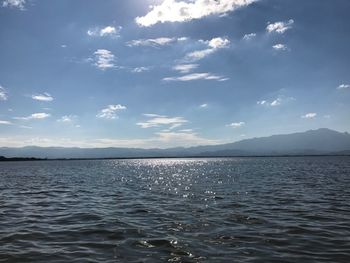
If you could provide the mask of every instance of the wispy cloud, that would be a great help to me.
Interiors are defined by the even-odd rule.
[[[200,106],[198,107],[203,109],[204,108],[208,108],[208,104],[206,103],[200,105],[198,105]]]
[[[103,70],[116,67],[115,66],[114,61],[115,61],[115,57],[113,53],[111,51],[104,49],[99,49],[94,52],[94,65],[100,69]]]
[[[219,50],[225,48],[229,47],[231,41],[226,38],[218,37],[217,37],[207,41],[201,41],[201,42],[206,44],[208,48],[202,50],[198,50],[190,52],[186,54],[184,60],[187,61],[196,61],[202,59]]]
[[[245,124],[245,122],[233,122],[235,123],[231,123],[225,126],[235,128],[240,128],[244,126]]]
[[[75,115],[65,115],[63,116],[57,120],[57,122],[64,123],[71,123],[78,117]]]
[[[317,113],[308,113],[306,114],[301,116],[301,118],[308,119],[312,119],[316,117],[317,115]]]
[[[256,37],[256,33],[248,33],[250,34],[245,34],[242,39],[245,40],[249,41],[250,40]]]
[[[110,37],[115,38],[119,37],[119,34],[122,28],[123,27],[107,26],[105,27],[96,27],[92,28],[87,31],[87,34],[92,37]]]
[[[164,0],[161,4],[153,6],[151,10],[144,16],[135,18],[135,20],[138,25],[147,27],[158,23],[171,22],[182,22],[189,21],[195,19],[199,19],[211,15],[220,15],[236,10],[237,8],[246,6],[254,2],[256,0],[223,0],[219,1],[215,0],[198,0],[188,1],[168,0]]]
[[[191,133],[195,130],[191,129],[182,129],[178,131],[181,132]]]
[[[267,32],[272,33],[272,32],[276,32],[280,34],[286,33],[285,32],[289,29],[291,29],[293,24],[294,24],[294,20],[292,19],[291,19],[287,21],[281,21],[273,23],[269,23],[266,28]]]
[[[100,111],[100,112],[95,116],[99,118],[110,119],[117,119],[118,117],[117,113],[119,112],[117,111],[125,110],[127,109],[126,106],[120,105],[121,104],[118,104],[114,105],[109,105],[105,108]]]
[[[210,73],[191,73],[193,74],[182,75],[184,76],[168,77],[162,79],[165,81],[185,81],[202,80],[211,80],[224,81],[228,80],[228,78]]]
[[[148,117],[152,117],[150,118],[157,117],[167,117],[164,115],[162,115],[150,113],[144,113],[143,116]]]
[[[338,86],[337,89],[339,90],[350,89],[350,85],[348,84],[342,84]]]
[[[3,88],[0,84],[0,100],[3,100],[4,101],[8,99],[7,93],[5,89],[6,88]]]
[[[186,54],[185,59],[185,61],[196,61],[202,59],[215,52],[215,49],[210,48],[210,49],[199,50],[191,52]]]
[[[151,70],[150,69],[150,67],[137,67],[133,69],[132,68],[131,72],[136,73],[141,73],[147,71]]]
[[[272,107],[281,105],[282,101],[280,98],[278,98],[274,100],[270,103],[270,107],[271,105]]]
[[[203,145],[210,145],[220,143],[218,142],[220,141],[203,138],[196,133],[195,134],[192,130],[188,129],[189,130],[182,130],[178,132],[160,132],[155,134],[159,137],[154,140],[158,142],[164,147],[164,145],[168,145],[172,147],[178,146],[182,146],[186,145],[190,146]]]
[[[76,139],[57,137],[36,137],[22,136],[0,137],[0,145],[6,147],[21,147],[31,145],[35,145],[43,147],[55,146],[64,147],[81,147],[88,148],[116,147],[153,148],[163,148],[185,146],[191,146],[215,144],[224,143],[224,141],[215,140],[204,138],[195,133],[189,132],[182,132],[163,132],[157,133],[150,138],[144,139],[135,138],[119,139],[112,138],[80,139]]]
[[[146,39],[142,39],[132,40],[126,43],[126,45],[130,47],[135,46],[141,46],[158,47],[167,45],[180,41],[184,41],[188,38],[184,37],[176,38],[163,37],[159,37],[161,38]]]
[[[270,105],[270,103],[269,103],[265,100],[260,100],[262,101],[257,101],[257,104],[260,105]]]
[[[33,127],[24,125],[20,125],[17,127],[24,129],[33,129]]]
[[[5,0],[2,2],[2,6],[5,7],[17,8],[21,10],[24,10],[25,8],[26,0]]]
[[[44,94],[40,94],[32,95],[31,98],[35,100],[48,102],[53,101],[53,97],[48,93],[42,93]]]
[[[30,115],[25,117],[14,117],[14,119],[21,120],[30,120],[41,119],[45,119],[51,116],[50,114],[46,113],[34,113]]]
[[[255,104],[266,106],[272,106],[270,107],[280,106],[282,103],[282,99],[280,98],[278,98],[274,100],[270,102],[269,102],[265,100],[261,100],[257,101],[257,103]]]
[[[170,117],[162,115],[154,114],[144,114],[145,117],[150,118],[145,121],[136,123],[136,125],[140,126],[142,128],[147,128],[165,126],[170,130],[179,127],[188,122],[187,120],[182,117]]]
[[[266,100],[263,100],[257,101],[257,105],[265,106],[270,107],[274,107],[282,105],[295,100],[295,98],[294,97],[290,97],[281,95],[282,96],[277,97],[277,98],[270,101]]]
[[[0,120],[0,125],[12,125],[13,123],[9,121]]]
[[[173,70],[178,71],[181,73],[188,73],[193,70],[197,68],[200,65],[196,64],[179,64],[177,65],[176,65],[172,68]]]
[[[280,44],[276,44],[272,46],[272,48],[278,51],[284,51],[288,50],[288,47],[284,44],[278,43]]]

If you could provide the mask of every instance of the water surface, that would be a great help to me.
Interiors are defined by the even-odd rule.
[[[0,262],[349,262],[350,256],[350,157],[288,157],[280,158],[174,159],[64,161],[6,162],[0,164]]]

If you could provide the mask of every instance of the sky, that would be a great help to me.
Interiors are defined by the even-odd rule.
[[[350,1],[346,0],[170,0],[50,0],[0,0],[0,146],[18,147],[30,145],[76,147],[123,147],[160,148],[227,143],[249,138],[297,132],[320,128],[328,128],[343,132],[350,131]]]

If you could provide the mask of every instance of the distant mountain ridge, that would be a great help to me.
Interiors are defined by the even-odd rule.
[[[186,148],[151,149],[133,148],[118,148],[114,147],[104,148],[83,148],[47,147],[29,146],[18,148],[0,147],[0,156],[11,157],[57,158],[122,158],[153,157],[183,157],[198,156],[202,157],[225,156],[288,155],[311,155],[334,154],[350,154],[350,134],[346,132],[343,133],[325,128],[303,132],[248,139],[226,144],[190,147]]]

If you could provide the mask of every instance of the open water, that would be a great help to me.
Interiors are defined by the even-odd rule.
[[[0,262],[299,262],[350,262],[350,157],[277,157],[273,158],[166,159],[56,161],[10,162],[0,163]]]

